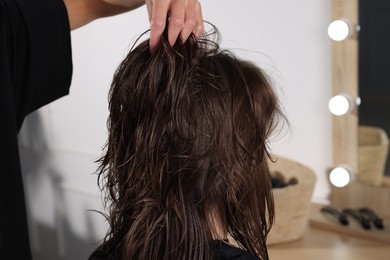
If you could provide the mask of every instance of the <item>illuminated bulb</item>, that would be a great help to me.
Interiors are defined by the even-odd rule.
[[[331,184],[337,187],[344,187],[347,185],[348,185],[352,178],[352,175],[350,171],[346,168],[342,166],[341,166],[334,168],[330,173],[329,177]]]
[[[339,116],[343,115],[352,110],[351,102],[349,97],[343,94],[342,94],[334,96],[330,99],[328,105],[329,111],[333,114],[337,116]]]
[[[332,22],[328,27],[328,34],[331,39],[335,41],[341,41],[346,39],[352,35],[353,33],[353,31],[351,29],[351,24],[348,20],[340,19]]]

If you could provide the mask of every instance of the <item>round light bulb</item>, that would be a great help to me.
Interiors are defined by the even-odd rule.
[[[341,41],[346,39],[350,36],[352,31],[351,30],[349,22],[345,21],[347,20],[339,19],[341,20],[336,20],[331,23],[328,27],[328,34],[331,39],[335,41]]]
[[[333,97],[329,100],[328,107],[330,112],[335,115],[340,116],[345,114],[351,110],[351,106],[350,101],[347,96],[341,94]]]
[[[331,184],[337,187],[345,187],[350,182],[352,177],[350,171],[343,167],[335,167],[330,173],[329,177]]]

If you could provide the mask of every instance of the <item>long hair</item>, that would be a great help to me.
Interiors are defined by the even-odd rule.
[[[240,59],[227,50],[222,50],[212,36],[219,36],[215,26],[212,31],[196,39],[193,35],[185,43],[177,42],[173,47],[168,43],[166,31],[159,46],[151,53],[148,39],[134,45],[115,73],[109,95],[108,138],[103,156],[99,160],[99,182],[106,193],[106,201],[109,211],[106,217],[109,223],[109,229],[100,248],[108,259],[212,259],[215,236],[215,216],[219,223],[237,242],[241,247],[260,259],[268,259],[266,238],[274,220],[274,205],[266,157],[271,157],[268,146],[269,138],[282,114],[275,92],[266,73],[254,64]]]

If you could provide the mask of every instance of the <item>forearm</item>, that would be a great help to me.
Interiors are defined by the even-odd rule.
[[[72,30],[76,29],[98,18],[111,16],[123,13],[129,11],[133,10],[145,4],[145,0],[64,0],[65,5],[67,9],[71,31]]]

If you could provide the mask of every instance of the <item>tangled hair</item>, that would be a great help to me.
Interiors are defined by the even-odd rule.
[[[271,157],[268,148],[268,140],[282,114],[277,97],[266,74],[253,63],[239,59],[231,52],[220,49],[218,43],[210,38],[218,33],[215,27],[211,32],[196,39],[193,35],[185,43],[177,42],[173,47],[168,43],[166,31],[160,45],[150,54],[148,39],[134,46],[115,72],[109,96],[109,116],[108,123],[109,135],[104,154],[99,160],[99,182],[106,193],[106,202],[110,209],[106,216],[110,227],[99,250],[108,259],[213,259],[213,242],[215,238],[215,218],[220,226],[234,238],[241,247],[260,259],[268,259],[266,238],[274,219],[274,206],[266,157]]]

